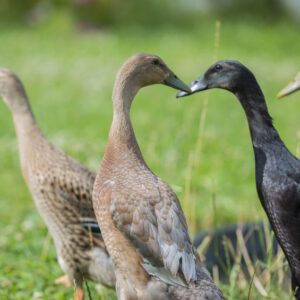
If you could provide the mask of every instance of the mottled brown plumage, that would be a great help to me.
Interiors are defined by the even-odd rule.
[[[136,140],[130,119],[129,113],[132,100],[140,88],[147,85],[162,83],[176,87],[180,86],[173,81],[170,85],[170,78],[178,79],[168,68],[161,59],[154,55],[141,53],[133,56],[126,61],[117,74],[113,94],[114,114],[109,136],[108,145],[95,182],[93,196],[93,202],[96,215],[101,228],[104,240],[115,267],[117,281],[116,286],[119,299],[223,299],[222,294],[212,281],[206,270],[201,267],[197,252],[193,248],[185,218],[177,196],[167,184],[150,171],[144,160]]]
[[[40,213],[46,224],[54,240],[60,265],[67,277],[59,279],[58,283],[76,282],[77,299],[83,299],[82,282],[84,277],[109,287],[115,287],[115,277],[112,264],[106,249],[101,235],[95,236],[82,225],[97,223],[95,217],[92,205],[92,189],[95,178],[95,174],[82,165],[54,147],[43,135],[35,120],[22,83],[14,73],[6,69],[0,69],[0,94],[12,113],[18,140],[22,172]]]

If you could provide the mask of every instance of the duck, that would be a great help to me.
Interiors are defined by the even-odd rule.
[[[295,78],[283,89],[277,94],[277,98],[282,98],[295,92],[298,90],[300,90],[300,71]]]
[[[192,244],[184,214],[177,196],[168,185],[151,171],[144,159],[138,144],[130,118],[130,110],[133,99],[141,88],[154,84],[162,84],[189,92],[190,90],[169,68],[159,56],[146,53],[136,53],[123,64],[117,73],[112,95],[113,107],[113,118],[108,139],[107,147],[98,171],[93,190],[93,206],[109,254],[113,262],[116,275],[116,288],[118,299],[196,299],[224,299],[220,290],[214,285],[209,274],[202,266],[198,255]]]
[[[296,299],[300,299],[300,223],[300,161],[288,150],[274,126],[272,117],[270,116],[263,93],[253,73],[245,66],[238,61],[230,60],[223,60],[214,64],[201,76],[189,85],[193,93],[209,89],[218,88],[227,90],[235,95],[241,104],[247,117],[254,152],[255,160],[256,187],[260,201],[266,213],[277,240],[282,248],[291,270],[292,278],[291,283]],[[184,91],[177,94],[177,98],[190,95]]]
[[[0,95],[12,114],[18,141],[21,169],[23,175],[37,208],[47,227],[54,241],[59,264],[65,275],[57,279],[55,283],[71,286],[74,281],[75,287],[75,300],[84,300],[83,280],[87,279],[97,282],[106,287],[115,288],[115,275],[112,262],[106,248],[101,234],[92,234],[92,228],[98,227],[92,204],[92,191],[96,174],[58,149],[46,139],[36,121],[23,85],[20,79],[13,71],[0,67]]]

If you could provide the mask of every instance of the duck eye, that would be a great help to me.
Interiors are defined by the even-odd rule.
[[[215,67],[215,71],[216,70],[218,71],[222,69],[222,66],[219,64],[218,63]]]
[[[152,64],[157,65],[161,64],[160,63],[158,59],[154,59],[152,62]]]

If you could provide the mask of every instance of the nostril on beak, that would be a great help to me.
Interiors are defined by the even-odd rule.
[[[196,80],[192,83],[195,84],[199,83],[198,82],[198,80]]]

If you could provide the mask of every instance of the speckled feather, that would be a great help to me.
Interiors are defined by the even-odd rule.
[[[12,112],[18,138],[21,166],[23,174],[37,207],[49,230],[55,242],[59,263],[71,282],[75,279],[76,288],[81,289],[83,277],[100,283],[109,287],[115,287],[115,277],[111,260],[107,252],[101,235],[93,236],[91,232],[83,227],[83,224],[95,223],[96,221],[92,205],[92,191],[95,178],[95,174],[82,165],[54,147],[44,136],[35,121],[22,84],[16,75],[7,69],[0,69],[0,91],[4,100]]]

